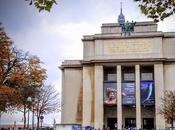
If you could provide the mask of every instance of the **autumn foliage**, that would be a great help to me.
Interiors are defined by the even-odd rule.
[[[171,124],[172,129],[174,126],[173,127],[173,122],[175,119],[175,90],[173,91],[165,91],[165,94],[163,98],[162,96],[162,106],[160,107],[159,114],[163,115],[167,123]]]
[[[29,55],[29,53],[24,53],[24,52],[13,47],[13,43],[12,41],[7,35],[4,30],[4,29],[0,23],[0,111],[6,111],[13,108],[18,108],[23,107],[25,101],[27,97],[31,97],[34,96],[34,88],[41,87],[42,84],[46,77],[46,71],[45,69],[41,67],[41,62],[39,58],[38,57]],[[31,91],[28,90],[33,90]]]

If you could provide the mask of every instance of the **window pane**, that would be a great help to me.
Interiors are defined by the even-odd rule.
[[[141,66],[141,81],[153,81],[154,79],[154,67],[152,66]]]
[[[145,80],[149,81],[152,81],[153,79],[153,73],[141,73],[141,80],[143,81],[147,81]]]
[[[135,74],[133,73],[124,73],[124,78],[123,76],[124,80],[125,81],[134,81],[135,79]]]
[[[131,66],[126,66],[128,67],[123,67],[122,70],[122,77],[123,79],[122,78],[123,82],[128,81],[135,81],[135,67]]]
[[[116,81],[116,74],[108,74],[107,77],[107,81]]]
[[[116,75],[117,77],[116,72],[116,67],[106,67],[108,68],[104,68],[104,81],[116,81],[117,78]]]

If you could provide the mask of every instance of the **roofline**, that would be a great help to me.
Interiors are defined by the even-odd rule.
[[[81,68],[85,65],[92,65],[100,63],[115,63],[119,64],[130,63],[135,62],[139,63],[137,62],[144,63],[158,63],[162,62],[166,63],[167,61],[167,63],[171,62],[175,62],[175,58],[143,58],[145,59],[141,58],[136,58],[138,59],[134,58],[136,59],[98,59],[84,60],[80,60],[80,64],[79,65],[75,64],[69,64],[65,65],[65,64],[60,66],[59,68],[62,70],[64,70],[66,68],[83,69]]]
[[[145,22],[136,22],[135,26],[143,26],[154,25],[158,25],[153,21],[147,21]],[[101,27],[101,28],[106,27],[120,27],[120,24],[118,23],[103,23]]]

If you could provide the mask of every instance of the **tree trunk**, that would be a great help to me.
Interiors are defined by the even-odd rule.
[[[26,129],[26,105],[24,103],[24,130]]]
[[[174,123],[172,118],[171,120],[171,124],[172,130],[174,130]]]
[[[28,108],[28,114],[27,125],[27,129],[29,129],[29,113],[30,115],[29,110]]]
[[[40,119],[38,115],[37,117],[37,130],[39,130],[39,123]]]

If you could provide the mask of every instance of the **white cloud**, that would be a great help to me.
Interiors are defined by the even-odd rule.
[[[158,24],[158,30],[160,31],[171,32],[175,32],[175,24],[174,26],[175,20],[175,16],[170,16],[170,17],[164,20],[165,21],[160,21]]]

